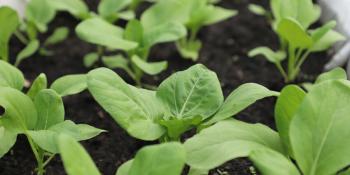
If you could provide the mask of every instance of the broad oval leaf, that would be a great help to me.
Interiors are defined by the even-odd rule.
[[[99,3],[98,7],[98,11],[99,15],[100,15],[105,18],[109,17],[109,16],[117,13],[121,10],[125,8],[130,4],[132,0],[103,0]]]
[[[31,86],[27,93],[28,97],[29,96],[33,101],[35,97],[41,90],[46,89],[47,89],[47,79],[45,74],[41,73],[34,81]]]
[[[77,18],[84,19],[89,17],[89,10],[87,6],[84,2],[83,0],[53,0],[55,1],[50,0],[49,2],[55,9],[63,11],[66,11],[70,13]]]
[[[111,70],[104,68],[100,68],[89,72],[88,77],[88,89],[95,99],[113,118],[119,125],[128,131],[128,133],[134,137],[145,140],[156,140],[164,134],[164,127],[154,122],[159,120],[163,113],[153,91],[150,91],[142,89],[138,89],[127,84],[115,73]]]
[[[293,118],[290,128],[290,139],[294,155],[297,163],[304,174],[313,175],[326,175],[333,174],[350,164],[350,150],[348,147],[349,141],[345,139],[350,137],[350,116],[349,118],[350,109],[348,106],[350,102],[350,85],[349,81],[343,80],[335,80],[333,81],[328,81],[315,85],[307,95]]]
[[[72,95],[77,94],[87,89],[87,82],[86,75],[84,74],[78,74],[74,75],[68,75],[61,77],[53,82],[50,88],[51,89],[55,90],[57,93],[63,97],[64,96]]]
[[[18,90],[22,90],[24,83],[24,77],[21,71],[19,70],[15,67],[4,61],[0,60],[0,87],[9,87],[14,88]]]
[[[172,75],[164,81],[162,83],[159,87],[157,92],[157,96],[163,103],[166,108],[170,113],[169,115],[180,119],[183,118],[190,117],[190,118],[199,116],[203,117],[203,120],[209,117],[215,113],[219,108],[223,102],[224,97],[222,93],[220,83],[215,73],[209,70],[203,65],[197,64],[184,71],[178,72]]]
[[[19,18],[16,12],[12,9],[8,7],[0,7],[0,53],[0,59],[6,60],[10,59],[8,57],[8,47],[10,38],[12,35],[16,30],[20,22],[19,23]]]
[[[152,30],[146,30],[146,27],[145,29],[143,41],[143,45],[147,48],[149,48],[156,44],[161,43],[175,41],[186,36],[187,35],[187,31],[184,25],[178,22],[166,22],[168,23],[161,24],[155,27],[154,26]]]
[[[133,158],[132,160],[130,160],[122,164],[118,169],[116,173],[116,175],[129,175],[129,172],[133,162]]]
[[[47,30],[47,26],[46,25],[55,17],[56,13],[56,11],[54,7],[48,2],[51,0],[30,0],[27,5],[26,10],[26,19],[34,23],[39,30],[39,31],[44,32]]]
[[[167,68],[168,64],[167,61],[153,62],[147,62],[143,60],[139,57],[136,55],[134,55],[131,60],[136,66],[144,72],[150,75],[156,75],[163,71]]]
[[[315,82],[315,84],[321,83],[326,81],[333,80],[347,80],[347,74],[345,70],[341,68],[335,68],[328,72],[322,73],[322,74],[318,76]]]
[[[250,124],[234,120],[225,120],[227,121],[222,121],[212,126],[201,131],[200,133],[189,139],[184,143],[187,154],[187,164],[196,169],[205,170],[209,170],[219,166],[230,160],[241,157],[247,157],[253,150],[265,148],[269,148],[285,154],[278,134],[274,131],[266,126],[259,124]]]
[[[17,138],[17,133],[0,125],[0,141],[1,139],[0,146],[0,158],[4,156],[7,152],[8,153],[15,143]]]

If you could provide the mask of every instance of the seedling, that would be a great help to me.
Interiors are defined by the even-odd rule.
[[[53,53],[45,48],[48,46],[58,43],[62,41],[67,37],[69,32],[68,28],[64,27],[58,27],[41,45],[38,38],[38,34],[47,32],[47,24],[52,21],[56,14],[56,10],[49,4],[49,0],[31,0],[27,3],[24,19],[19,19],[19,18],[16,12],[8,7],[0,7],[0,25],[2,26],[0,30],[0,42],[2,43],[0,47],[0,59],[4,60],[8,62],[9,61],[8,46],[10,38],[13,34],[26,46],[21,52],[17,54],[16,60],[14,64],[17,66],[25,59],[31,56],[38,51],[43,55],[50,55]]]
[[[350,97],[350,82],[346,80],[346,75],[344,70],[342,76],[333,76],[338,75],[342,72],[338,69],[331,72],[324,74],[319,78],[317,83],[307,93],[297,86],[291,85],[284,88],[278,98],[275,108],[275,116],[278,133],[263,125],[259,124],[250,124],[234,120],[222,121],[204,130],[185,142],[185,146],[187,154],[187,163],[195,170],[209,170],[218,166],[229,160],[240,157],[249,157],[262,174],[269,175],[285,174],[294,175],[320,175],[337,174],[350,164],[349,154],[350,154],[348,147],[342,145],[348,145],[347,141],[343,139],[349,137],[350,130],[349,126],[350,122],[348,105]]]
[[[0,157],[4,156],[15,144],[17,136],[21,134],[26,136],[33,152],[38,166],[36,170],[38,175],[44,175],[46,165],[50,162],[55,155],[59,153],[58,146],[56,141],[59,135],[69,135],[77,141],[87,140],[96,136],[105,131],[84,124],[76,124],[69,120],[64,120],[64,106],[62,100],[63,94],[60,94],[53,89],[58,88],[63,89],[61,82],[56,82],[56,85],[50,89],[47,88],[46,76],[42,74],[36,79],[26,94],[21,91],[23,87],[24,81],[23,74],[17,69],[11,65],[5,62],[0,60],[0,107],[5,110],[0,117]],[[74,86],[70,86],[66,85],[67,88],[65,92],[79,92],[78,88]],[[82,78],[83,75],[70,75]],[[68,78],[64,77],[60,81],[64,81]]]
[[[295,1],[275,0],[271,0],[271,7],[273,16],[272,27],[279,37],[280,41],[280,48],[277,52],[267,47],[259,47],[249,52],[249,56],[253,57],[261,54],[266,57],[268,61],[274,63],[284,78],[286,83],[295,80],[300,71],[302,65],[311,53],[323,51],[329,48],[336,42],[345,39],[342,35],[333,30],[332,30],[336,25],[336,21],[331,21],[321,27],[314,29],[310,29],[310,25],[318,20],[321,12],[320,8],[312,3],[312,0]],[[281,62],[286,59],[288,60],[285,68]]]
[[[88,73],[87,79],[88,89],[98,103],[112,116],[114,120],[132,136],[139,139],[146,140],[160,140],[161,142],[174,141],[179,141],[182,134],[187,131],[193,128],[201,128],[209,126],[219,121],[227,119],[236,114],[258,100],[266,97],[279,95],[277,92],[271,91],[262,86],[252,83],[242,85],[232,92],[225,101],[221,90],[220,83],[215,73],[209,70],[202,65],[196,65],[188,69],[174,74],[162,82],[156,91],[148,90],[134,87],[126,83],[114,72],[106,68],[95,69]]]
[[[236,15],[238,11],[223,8],[215,5],[218,1],[204,0],[188,0],[191,4],[190,3],[191,8],[189,14],[189,19],[185,23],[187,30],[189,31],[187,36],[184,37],[177,41],[176,45],[182,57],[186,58],[191,59],[196,62],[199,56],[199,52],[202,46],[202,42],[196,37],[200,29],[204,26],[212,25],[212,24],[220,22],[225,20]]]

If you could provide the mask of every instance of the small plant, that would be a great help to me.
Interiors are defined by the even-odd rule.
[[[161,142],[174,141],[179,141],[182,134],[187,131],[193,128],[200,128],[212,125],[217,122],[231,117],[258,100],[266,97],[279,95],[277,92],[271,91],[262,86],[253,83],[249,83],[242,85],[232,92],[225,101],[221,90],[220,83],[215,73],[209,70],[202,65],[195,65],[187,70],[176,73],[163,81],[156,91],[148,90],[134,87],[126,83],[115,73],[111,70],[104,68],[95,69],[88,73],[87,79],[88,89],[98,103],[112,116],[114,120],[132,136],[144,140],[155,140],[159,139]]]
[[[310,25],[317,21],[320,16],[320,8],[312,3],[312,0],[291,1],[279,0],[271,0],[270,3],[272,11],[273,17],[271,24],[273,29],[279,37],[280,41],[280,47],[278,51],[274,51],[267,47],[259,47],[249,52],[249,56],[253,57],[260,54],[265,56],[269,62],[274,63],[284,78],[286,82],[294,81],[300,71],[301,66],[308,57],[310,53],[318,52],[326,50],[336,42],[344,39],[344,37],[331,29],[336,26],[336,22],[334,21],[329,22],[321,27],[314,29],[310,29]],[[288,60],[285,69],[282,63],[282,61],[286,59]]]
[[[69,83],[71,79],[82,79],[86,75],[71,75],[60,79],[54,82],[50,89],[48,90],[46,76],[43,74],[39,75],[26,94],[21,92],[24,82],[23,74],[19,70],[7,63],[0,60],[0,108],[4,110],[0,115],[0,157],[4,156],[15,144],[17,136],[21,134],[26,136],[33,152],[38,166],[36,170],[38,175],[43,175],[45,171],[45,167],[52,159],[55,155],[59,153],[58,146],[56,141],[59,135],[69,135],[77,141],[86,140],[94,137],[105,131],[83,124],[76,124],[69,120],[64,119],[65,112],[62,100],[62,96],[73,94],[81,91],[87,87],[85,82],[85,88]]]
[[[53,53],[45,47],[61,42],[68,36],[69,30],[65,27],[59,27],[43,42],[41,44],[38,38],[38,34],[47,32],[47,24],[52,21],[55,16],[56,12],[55,8],[50,5],[49,0],[30,0],[26,6],[25,14],[24,19],[20,19],[15,11],[8,7],[0,7],[0,25],[2,26],[0,30],[1,34],[0,39],[1,44],[0,49],[0,59],[4,60],[8,62],[9,60],[8,47],[9,41],[11,36],[14,35],[26,46],[22,51],[17,54],[16,60],[14,64],[17,66],[19,65],[21,61],[31,56],[38,51],[43,55],[50,55]]]
[[[199,56],[199,52],[202,46],[201,41],[197,37],[199,30],[204,26],[213,25],[211,24],[217,23],[236,15],[238,11],[227,9],[214,5],[218,1],[204,0],[187,0],[191,3],[190,5],[191,7],[188,20],[185,24],[188,31],[188,35],[182,38],[175,43],[182,57],[191,59],[195,62]]]
[[[294,85],[290,85],[284,88],[278,98],[275,108],[275,116],[278,133],[263,125],[259,124],[250,124],[233,120],[222,121],[208,128],[186,141],[184,145],[187,153],[187,162],[193,170],[209,170],[218,166],[232,159],[240,157],[249,157],[262,174],[271,175],[287,174],[290,175],[321,175],[338,174],[347,167],[350,163],[348,144],[343,138],[349,137],[350,130],[349,126],[350,122],[348,105],[350,97],[350,82],[346,80],[346,76],[345,71],[338,69],[322,75],[308,93],[304,92],[300,87]]]

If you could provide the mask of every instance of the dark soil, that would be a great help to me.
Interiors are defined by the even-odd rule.
[[[280,90],[284,85],[283,80],[276,68],[262,57],[254,59],[247,57],[247,52],[258,46],[265,45],[274,48],[278,48],[278,41],[265,18],[251,14],[247,9],[247,5],[252,2],[268,7],[268,0],[223,0],[221,5],[227,8],[239,10],[239,15],[224,22],[202,29],[199,38],[205,43],[198,62],[205,65],[218,74],[225,96],[243,83],[252,82],[259,83],[273,90]],[[109,131],[89,141],[82,142],[85,147],[91,155],[99,168],[104,175],[114,175],[117,167],[134,156],[138,149],[145,145],[150,144],[132,138],[117,125],[92,98],[89,93],[85,92],[81,94],[65,98],[66,118],[76,122],[89,124]],[[49,48],[55,51],[55,55],[50,57],[44,57],[37,55],[24,61],[20,67],[27,79],[31,81],[42,72],[46,74],[50,82],[63,75],[89,72],[89,70],[82,65],[82,59],[84,55],[95,50],[94,46],[85,43],[76,37],[73,28],[79,22],[67,14],[63,13],[58,15],[51,25],[51,30],[58,26],[68,26],[71,30],[70,37],[64,42]],[[0,175],[33,175],[36,163],[25,137],[20,136],[14,148],[4,157],[0,161]],[[143,81],[149,84],[157,85],[165,78],[174,72],[185,69],[195,63],[180,58],[173,44],[163,44],[152,49],[151,58],[168,59],[169,63],[169,69],[157,77],[146,76]],[[273,112],[275,99],[269,98],[256,103],[235,117],[241,120],[253,123],[262,123],[274,128]],[[324,53],[311,56],[302,68],[302,75],[298,81],[302,82],[314,79],[321,71],[329,57]],[[210,173],[214,175],[218,175],[226,172],[230,175],[248,175],[255,171],[247,159],[238,159],[229,162]],[[47,175],[65,175],[61,161],[58,156],[47,167]],[[13,57],[23,47],[15,38],[11,43],[11,53]],[[87,0],[92,9],[96,9],[98,0]],[[122,71],[116,71],[129,80]]]

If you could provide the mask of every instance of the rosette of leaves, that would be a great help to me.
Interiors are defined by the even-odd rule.
[[[300,71],[301,66],[311,53],[323,51],[328,49],[336,42],[345,39],[342,35],[333,30],[332,30],[336,25],[336,21],[331,21],[318,28],[312,29],[309,27],[318,20],[322,11],[318,5],[313,4],[312,0],[271,0],[270,3],[273,18],[271,24],[273,29],[279,37],[280,42],[280,46],[279,50],[275,51],[267,47],[258,47],[249,52],[249,56],[252,57],[259,55],[263,55],[270,62],[274,63],[284,78],[286,82],[294,81]],[[285,60],[287,60],[286,67],[281,63]]]
[[[266,97],[279,95],[277,93],[257,84],[251,83],[243,84],[231,93],[225,101],[222,92],[219,81],[215,73],[209,70],[202,65],[195,65],[184,71],[177,72],[162,82],[156,91],[137,88],[126,83],[115,73],[111,70],[104,68],[95,69],[88,73],[87,78],[88,89],[98,103],[112,116],[114,120],[132,136],[144,140],[160,140],[161,142],[174,141],[179,141],[183,133],[193,128],[200,129],[214,124],[219,121],[224,120],[233,116],[258,100]]]
[[[184,145],[187,153],[187,162],[193,171],[201,171],[205,172],[222,164],[230,160],[240,157],[249,157],[262,174],[269,175],[277,175],[281,174],[294,175],[316,175],[346,174],[346,169],[350,163],[349,155],[350,151],[346,145],[348,145],[347,141],[343,139],[349,137],[350,129],[348,126],[350,123],[348,112],[350,108],[348,107],[350,96],[350,83],[346,78],[346,72],[337,69],[319,77],[319,79],[307,93],[297,86],[291,85],[285,87],[278,98],[275,108],[275,113],[277,132],[261,124],[250,124],[234,120],[230,120],[222,121],[208,128],[186,141]]]
[[[52,85],[52,89],[47,87],[46,75],[42,74],[34,81],[27,93],[23,93],[24,78],[22,73],[17,69],[11,65],[5,62],[0,60],[0,106],[3,110],[0,116],[0,157],[4,156],[13,146],[16,142],[17,135],[25,135],[27,138],[36,159],[38,166],[36,170],[38,175],[42,175],[45,171],[45,167],[55,155],[59,153],[57,141],[59,135],[66,135],[77,141],[87,140],[96,136],[105,131],[85,124],[76,124],[69,120],[65,120],[65,115],[64,106],[62,100],[62,96],[79,92],[86,88],[86,83],[84,88],[73,85],[69,86],[67,82],[74,77],[81,80],[85,75],[71,75],[58,80]],[[64,88],[62,81],[66,81]],[[57,91],[53,89],[58,89]]]

